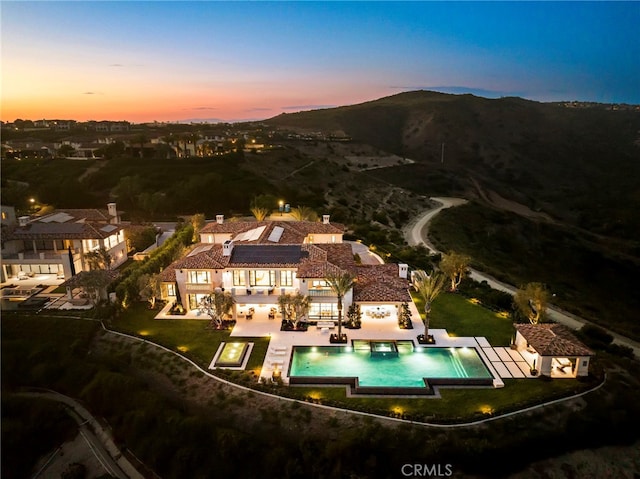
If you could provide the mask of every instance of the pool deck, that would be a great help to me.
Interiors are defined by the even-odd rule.
[[[331,333],[337,333],[337,327],[329,329],[310,326],[306,332],[280,331],[280,322],[256,315],[253,320],[239,319],[231,333],[231,337],[269,337],[270,341],[261,372],[261,377],[270,380],[274,371],[280,371],[283,382],[288,385],[289,379],[287,375],[293,346],[332,346],[329,340]],[[494,378],[494,387],[504,387],[502,378],[521,377],[530,377],[527,359],[508,348],[493,348],[484,337],[450,337],[445,329],[430,329],[429,334],[433,335],[436,342],[435,347],[471,347],[476,349]],[[423,333],[423,325],[415,305],[411,302],[413,329],[400,329],[395,315],[384,318],[363,317],[361,329],[350,329],[342,328],[342,332],[348,336],[349,345],[351,340],[411,340],[417,345],[417,336]],[[508,353],[516,353],[519,357],[512,356]]]

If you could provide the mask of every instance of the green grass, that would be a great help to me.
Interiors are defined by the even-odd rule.
[[[574,379],[549,381],[524,379],[506,379],[504,388],[440,388],[441,398],[376,398],[346,397],[346,389],[342,387],[292,387],[292,392],[298,398],[315,402],[338,405],[351,409],[375,413],[386,416],[401,417],[418,421],[451,422],[463,422],[477,420],[538,404],[584,390],[586,384]]]
[[[543,402],[591,387],[595,381],[592,377],[590,381],[576,380],[505,380],[505,387],[500,389],[486,388],[461,388],[441,389],[442,398],[382,398],[346,397],[345,387],[279,387],[272,391],[284,396],[387,416],[402,417],[420,421],[455,422],[475,420]],[[66,355],[88,341],[100,327],[96,321],[19,314],[8,316],[2,322],[3,355],[5,378],[19,373],[24,351],[28,351],[28,363],[41,362],[48,364],[73,360]],[[179,352],[193,360],[206,370],[222,341],[230,340],[229,332],[207,329],[207,320],[153,320],[156,311],[149,310],[143,302],[131,307],[110,324],[110,328],[144,338]],[[268,346],[268,338],[235,338],[231,339],[254,342],[246,372],[222,372],[222,376],[245,385],[257,387],[254,375],[259,374]],[[491,317],[492,313],[479,314],[484,308],[467,302],[458,295],[447,295],[442,296],[438,309],[444,316],[449,315],[449,326],[453,324],[451,311],[474,311],[480,326],[497,329],[498,320]],[[50,372],[43,371],[38,376],[44,381],[51,380]],[[487,330],[479,329],[471,333],[490,337]],[[460,328],[473,326],[459,321]]]
[[[174,320],[155,320],[154,317],[159,310],[149,310],[144,302],[133,305],[111,323],[110,327],[118,331],[137,336],[179,352],[193,360],[203,368],[207,369],[221,343],[229,341],[231,331],[220,331],[208,328],[209,320],[178,319]],[[249,341],[255,343],[247,365],[247,370],[259,370],[262,366],[268,345],[269,338],[246,338],[232,337],[233,341]]]
[[[504,317],[496,313],[470,301],[459,294],[441,293],[433,303],[430,324],[430,328],[437,329],[446,329],[450,336],[466,337],[471,336],[484,336],[494,346],[509,346],[514,329],[512,318]],[[416,306],[423,317],[424,302],[412,292]]]
[[[586,389],[590,383],[576,380],[562,380],[548,381],[524,380],[505,380],[505,388],[441,388],[441,398],[381,398],[347,397],[345,387],[295,387],[279,389],[273,392],[292,398],[378,414],[385,416],[402,417],[420,421],[460,422],[480,419],[568,395],[574,392]],[[113,322],[112,328],[141,337],[179,351],[206,369],[214,356],[221,342],[230,340],[230,332],[207,329],[208,321],[184,319],[174,320],[153,320],[157,311],[151,311],[143,304],[136,304]],[[444,328],[453,336],[485,336],[493,345],[502,346],[509,344],[513,330],[511,319],[502,317],[480,305],[475,304],[458,294],[442,293],[433,304],[431,328]],[[268,338],[231,338],[255,342],[247,367],[247,371],[259,375],[268,345]],[[224,377],[232,380],[248,379],[241,374],[229,375],[224,372]],[[418,310],[422,309],[422,302],[416,299]],[[256,384],[251,382],[241,381],[247,385]]]

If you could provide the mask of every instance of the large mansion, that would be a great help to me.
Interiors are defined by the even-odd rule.
[[[324,279],[331,273],[351,272],[356,278],[355,287],[342,299],[345,311],[353,303],[360,305],[363,315],[396,316],[396,306],[411,301],[406,265],[390,264],[364,265],[357,261],[350,243],[343,242],[344,226],[330,222],[327,214],[321,222],[297,221],[225,221],[223,215],[218,215],[215,222],[208,223],[200,232],[200,243],[185,257],[176,261],[161,273],[163,300],[180,303],[188,311],[197,310],[202,297],[217,290],[230,292],[236,300],[235,315],[247,308],[274,307],[279,295],[298,292],[311,298],[310,320],[337,318],[337,297]]]
[[[106,210],[98,209],[58,209],[47,215],[35,217],[23,216],[16,219],[12,208],[3,207],[2,242],[1,256],[2,264],[2,280],[38,275],[56,275],[60,278],[70,278],[79,272],[89,270],[86,254],[104,247],[110,255],[112,260],[111,267],[115,268],[127,260],[127,250],[123,228],[115,203],[109,203]]]

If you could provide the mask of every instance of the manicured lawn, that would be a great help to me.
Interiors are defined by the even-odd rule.
[[[222,342],[229,341],[230,331],[221,331],[208,328],[209,320],[178,319],[174,320],[155,320],[154,317],[160,310],[149,310],[146,303],[137,303],[129,308],[110,324],[110,328],[146,339],[182,353],[193,360],[206,370]],[[233,337],[232,341],[250,341],[255,344],[247,366],[247,370],[261,368],[268,345],[268,338],[243,338]]]
[[[485,336],[492,346],[509,346],[514,330],[512,318],[504,317],[471,301],[459,294],[444,292],[433,302],[430,323],[430,328],[439,329],[446,329],[449,335],[462,337],[471,336]],[[418,310],[423,315],[424,303],[412,292]]]
[[[441,389],[441,398],[384,398],[346,397],[346,389],[342,387],[283,387],[276,390],[285,396],[388,416],[403,417],[419,421],[450,422],[474,420],[544,402],[591,387],[596,381],[524,379],[504,381],[506,386],[500,389],[486,388],[459,388]],[[10,368],[5,373],[17,368],[24,355],[24,351],[29,351],[30,362],[42,361],[52,367],[64,359],[68,351],[87,343],[100,325],[95,321],[69,319],[61,317],[21,314],[8,317],[2,322],[4,367]],[[188,356],[206,370],[221,342],[229,340],[229,332],[207,329],[207,320],[154,320],[155,311],[148,310],[145,303],[139,303],[129,309],[111,324],[110,328],[145,338]],[[254,346],[247,369],[257,374],[264,360],[268,344],[268,338],[234,338],[233,342],[239,339],[253,342]],[[239,381],[246,385],[254,384],[249,374],[223,374],[226,378]],[[44,377],[54,373],[48,371]],[[459,298],[452,301],[465,301]]]
[[[480,419],[564,396],[590,387],[586,383],[575,380],[557,380],[551,381],[523,379],[519,380],[505,380],[505,387],[500,389],[488,388],[441,388],[441,398],[381,398],[347,397],[345,387],[294,387],[281,389],[283,395],[300,399],[385,415],[409,418],[420,421],[467,421]],[[153,320],[157,311],[148,310],[146,303],[138,303],[130,308],[110,325],[114,329],[148,339],[180,352],[207,369],[221,342],[230,340],[229,331],[218,331],[209,329],[207,320],[180,319],[176,320]],[[431,327],[448,329],[449,334],[457,336],[485,336],[494,346],[505,346],[509,344],[513,329],[511,319],[502,317],[458,294],[442,293],[433,304]],[[268,346],[268,338],[235,338],[231,340],[247,340],[255,343],[247,368],[259,374]],[[416,300],[419,310],[423,308],[420,301]]]
[[[440,390],[441,398],[370,398],[346,397],[346,389],[342,387],[299,387],[291,388],[297,397],[317,402],[341,405],[347,408],[389,416],[403,417],[419,421],[450,422],[463,422],[476,420],[534,405],[586,389],[586,384],[573,379],[569,380],[506,379],[504,388],[444,388]]]

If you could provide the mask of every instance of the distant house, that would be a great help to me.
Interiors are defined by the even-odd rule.
[[[406,265],[389,264],[379,265],[360,265],[355,262],[351,244],[343,242],[344,226],[330,223],[329,216],[325,215],[322,222],[294,221],[226,221],[218,214],[216,221],[205,226],[200,232],[201,241],[188,255],[174,263],[161,273],[163,300],[180,302],[187,311],[197,310],[202,298],[217,290],[230,292],[236,299],[235,315],[249,309],[268,308],[276,306],[280,295],[300,293],[312,298],[308,319],[312,321],[337,319],[337,297],[325,280],[329,273],[351,272],[356,278],[356,285],[343,298],[344,313],[351,304],[360,304],[364,319],[372,317],[397,321],[397,309],[402,303],[411,301],[408,285]]]
[[[588,375],[590,357],[595,354],[585,345],[565,326],[553,323],[540,323],[538,324],[515,324],[516,334],[514,343],[517,350],[521,351],[524,358],[529,358],[531,367],[537,369],[541,375],[559,378],[571,378]]]
[[[2,272],[4,278],[18,277],[20,273],[25,274],[54,274],[68,279],[81,271],[89,270],[89,266],[85,258],[85,254],[103,247],[108,251],[112,259],[112,268],[117,266],[127,260],[127,249],[124,234],[124,229],[115,203],[109,203],[106,210],[94,209],[60,209],[41,217],[22,216],[18,218],[17,223],[3,228],[1,256],[2,260]]]

